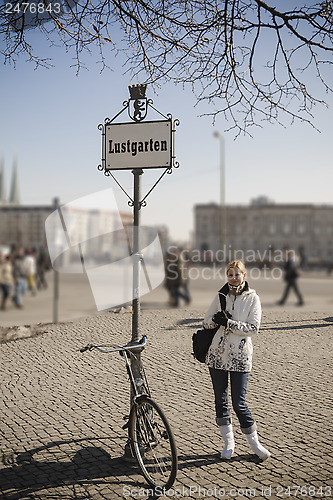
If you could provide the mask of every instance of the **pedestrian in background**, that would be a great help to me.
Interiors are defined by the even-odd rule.
[[[14,289],[13,301],[17,308],[23,308],[23,297],[26,291],[27,283],[26,278],[26,274],[24,262],[25,254],[23,248],[19,248],[14,255],[13,264]]]
[[[288,297],[290,290],[293,289],[298,299],[297,305],[300,306],[304,305],[304,301],[301,293],[298,287],[297,281],[299,277],[300,273],[299,268],[296,257],[295,252],[291,251],[287,252],[286,258],[286,262],[284,268],[285,273],[284,276],[284,280],[286,283],[283,295],[277,305],[283,305],[286,301]]]
[[[36,263],[35,250],[33,249],[27,249],[26,254],[24,258],[24,271],[26,276],[28,288],[32,295],[36,295],[36,282],[35,278],[36,274]]]
[[[164,266],[165,264],[165,276],[164,285],[168,293],[169,297],[169,305],[174,307],[175,301],[175,283],[178,278],[178,270],[177,265],[174,264],[174,260],[172,252],[169,250],[166,252]]]
[[[184,300],[186,304],[189,304],[191,300],[188,287],[188,268],[187,263],[184,259],[179,248],[174,247],[172,251],[169,249],[166,255],[165,264],[165,285],[169,293],[169,304],[173,307],[179,307],[180,303],[180,299]]]
[[[179,278],[176,285],[175,294],[176,306],[178,306],[181,298],[187,305],[191,303],[191,298],[189,288],[189,275],[188,256],[185,257],[186,252],[180,248],[177,255],[178,262],[177,263],[178,268]]]
[[[12,264],[12,256],[9,254],[2,258],[0,266],[0,279],[2,295],[1,306],[1,310],[6,310],[7,306],[7,302],[14,285],[13,269]]]
[[[49,258],[47,254],[47,253],[43,247],[41,247],[37,255],[36,260],[36,285],[39,290],[43,288],[46,290],[48,285],[46,279],[45,274],[49,267]]]
[[[246,403],[247,386],[252,365],[252,357],[253,349],[251,337],[258,333],[261,319],[261,305],[259,297],[255,291],[249,287],[246,277],[246,271],[244,263],[240,260],[236,260],[229,263],[226,269],[227,282],[215,297],[204,318],[203,324],[206,329],[215,328],[220,325],[219,329],[215,335],[207,354],[206,361],[212,381],[215,399],[216,422],[219,427],[224,443],[224,448],[221,454],[221,459],[230,459],[234,451],[235,445],[228,395],[228,382],[230,377],[232,405],[240,424],[241,429],[252,451],[264,461],[271,453],[260,444],[257,433],[257,425]],[[226,299],[225,311],[221,311],[219,293],[223,294]]]

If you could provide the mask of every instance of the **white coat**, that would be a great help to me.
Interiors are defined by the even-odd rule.
[[[221,326],[215,335],[206,357],[206,364],[210,367],[227,371],[248,372],[252,370],[252,361],[253,347],[251,337],[255,335],[259,330],[261,318],[261,305],[259,297],[255,291],[246,286],[241,294],[236,296],[228,294],[226,297],[226,310],[233,316],[228,321],[226,327]],[[207,312],[203,321],[204,327],[209,329],[218,326],[211,320],[215,313],[221,310],[219,297],[217,293]]]

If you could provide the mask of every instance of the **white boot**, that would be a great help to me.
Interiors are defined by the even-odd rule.
[[[245,436],[250,446],[252,451],[260,458],[263,460],[265,460],[271,456],[270,452],[263,447],[260,443],[258,438],[257,431],[255,431],[250,434],[245,434]]]
[[[225,425],[219,426],[221,434],[225,444],[223,451],[221,453],[221,458],[224,459],[230,459],[234,451],[234,447],[235,447],[233,431],[231,423],[227,425]]]

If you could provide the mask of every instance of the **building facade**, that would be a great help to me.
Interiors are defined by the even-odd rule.
[[[46,248],[45,225],[45,220],[55,208],[51,205],[41,206],[23,206],[5,205],[0,207],[0,245],[9,248],[15,247],[34,248],[38,249],[42,247]]]
[[[74,246],[78,242],[82,243],[82,250],[91,258],[104,260],[108,257],[115,261],[129,255],[133,244],[132,237],[133,232],[130,228],[133,223],[133,214],[129,212],[123,212],[80,210],[74,210],[62,211],[64,222],[70,235],[71,242]],[[45,222],[48,217],[56,208],[52,205],[39,206],[19,205],[2,205],[0,209],[0,252],[5,253],[14,248],[34,248],[38,250],[42,248],[47,250],[47,242],[45,228]],[[141,249],[148,247],[158,233],[163,251],[164,251],[168,243],[168,231],[165,226],[141,228]],[[57,226],[55,226],[54,234],[57,230]],[[128,228],[125,232],[122,227]]]
[[[46,220],[56,208],[56,199],[53,205],[20,205],[20,199],[16,161],[14,162],[10,187],[10,194],[7,199],[5,178],[4,161],[0,158],[0,253],[6,253],[15,248],[31,248],[49,250],[52,255],[57,253],[57,246],[61,240],[64,246],[68,245],[72,247],[72,252],[65,252],[62,260],[67,259],[67,264],[71,264],[71,258],[76,255],[75,248],[80,243],[80,252],[91,262],[102,263],[106,261],[123,259],[131,254],[133,246],[133,212],[120,212],[116,209],[98,209],[87,208],[76,203],[63,205],[60,210],[61,216],[57,214],[48,220],[48,232],[52,235],[47,242],[45,224]],[[163,252],[165,252],[169,239],[167,226],[158,227],[142,227],[140,234],[141,249],[146,249],[147,256],[158,233]],[[66,227],[66,237],[59,234],[64,232],[62,227]],[[53,250],[47,247],[51,244]]]
[[[278,204],[260,199],[247,206],[228,205],[224,208],[225,216],[224,241],[221,241],[221,223],[222,213],[221,206],[213,203],[195,206],[195,248],[203,252],[210,250],[213,255],[222,255],[221,248],[225,255],[225,261],[237,255],[260,262],[271,260],[272,256],[290,249],[298,253],[305,262],[310,265],[330,265],[333,261],[333,205],[291,204]]]

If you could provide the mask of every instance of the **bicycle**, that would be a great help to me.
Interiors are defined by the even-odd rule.
[[[149,386],[141,360],[139,364],[139,377],[135,379],[130,362],[131,358],[144,349],[147,341],[146,335],[139,342],[131,342],[122,347],[100,346],[89,344],[79,350],[82,352],[95,349],[104,353],[118,352],[124,357],[131,388],[131,409],[127,424],[123,425],[123,429],[128,428],[130,450],[136,459],[145,478],[151,487],[166,490],[170,489],[176,478],[178,465],[177,452],[173,434],[166,417],[160,407],[151,397]]]

